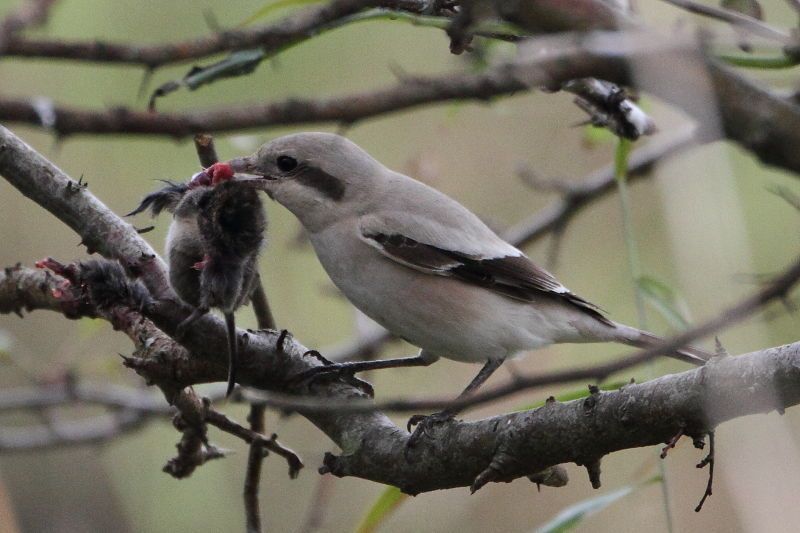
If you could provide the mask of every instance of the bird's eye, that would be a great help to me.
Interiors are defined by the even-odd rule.
[[[277,158],[277,165],[280,170],[284,172],[288,172],[296,168],[298,164],[297,160],[289,156],[283,155]]]

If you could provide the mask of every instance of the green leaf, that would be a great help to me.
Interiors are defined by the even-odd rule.
[[[651,277],[647,276],[641,276],[637,281],[637,286],[644,300],[669,322],[671,326],[677,329],[686,329],[689,324],[688,318],[689,314],[688,307],[685,301],[679,294],[666,284]]]
[[[602,495],[590,498],[577,503],[562,510],[549,522],[537,529],[535,533],[559,533],[571,530],[589,517],[599,512],[628,495],[641,488],[663,480],[659,474],[641,483],[633,485],[629,485]]]
[[[6,331],[0,329],[0,363],[7,363],[11,361],[9,351],[12,345],[12,341],[10,337]]]
[[[399,506],[404,501],[408,498],[408,495],[401,492],[399,488],[392,486],[385,489],[371,507],[361,521],[356,530],[356,533],[371,533],[377,530],[382,524]]]
[[[238,25],[238,27],[243,27],[266,17],[279,10],[292,7],[298,7],[322,2],[324,0],[279,0],[275,1],[270,1],[256,11]]]
[[[581,399],[588,396],[587,387],[583,387],[581,388],[563,393],[555,397],[556,400],[560,402],[566,402]],[[616,391],[628,383],[626,382],[620,381],[599,385],[600,390],[605,391]],[[545,406],[546,400],[537,401],[537,402],[520,407],[517,411],[522,411],[529,410]]]
[[[268,56],[261,48],[242,50],[231,53],[226,58],[207,66],[195,66],[179,81],[169,81],[158,87],[151,95],[148,107],[153,111],[156,99],[176,91],[185,86],[190,90],[195,90],[203,85],[208,84],[220,79],[245,75],[253,72],[261,61]]]
[[[741,55],[719,54],[717,58],[734,66],[745,68],[764,69],[762,70],[775,69],[785,69],[794,67],[800,64],[800,58],[791,55],[773,56]]]
[[[758,20],[763,20],[763,10],[760,4],[757,0],[721,0],[720,4],[723,8],[746,15]]]
[[[606,128],[594,126],[590,123],[583,128],[583,141],[591,147],[606,144],[616,140],[617,138],[613,133]]]

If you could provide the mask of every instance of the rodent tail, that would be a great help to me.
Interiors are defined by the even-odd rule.
[[[233,313],[224,313],[225,322],[226,322],[228,342],[228,379],[227,384],[226,397],[230,396],[236,384],[236,373],[238,361],[238,349],[236,335],[236,329],[234,315]]]

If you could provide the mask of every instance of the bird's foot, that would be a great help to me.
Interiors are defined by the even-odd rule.
[[[310,356],[314,357],[322,363],[322,366],[317,366],[302,372],[290,378],[290,384],[300,384],[306,382],[311,382],[320,376],[343,373],[342,365],[334,363],[325,358],[316,350],[309,350],[303,354],[303,357]]]
[[[415,425],[416,426],[408,440],[406,446],[407,450],[415,447],[422,438],[431,436],[431,430],[436,426],[452,421],[455,415],[447,410],[429,415],[413,415],[408,421],[407,428],[410,433]]]
[[[372,399],[374,396],[374,391],[371,385],[367,382],[356,378],[354,374],[358,371],[356,366],[349,362],[341,363],[334,363],[327,359],[315,350],[310,350],[303,355],[306,356],[312,356],[322,362],[323,364],[300,373],[290,378],[289,385],[310,385],[317,379],[324,376],[330,377],[332,379],[341,379],[359,389]]]

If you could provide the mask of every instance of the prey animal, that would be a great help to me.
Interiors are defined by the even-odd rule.
[[[173,218],[166,240],[166,252],[171,286],[182,301],[194,307],[192,314],[179,325],[176,332],[176,339],[184,337],[188,327],[212,308],[217,308],[223,313],[226,325],[228,342],[228,369],[227,396],[231,393],[235,385],[237,375],[238,353],[234,312],[249,300],[257,275],[257,259],[263,244],[266,222],[262,203],[255,188],[251,184],[232,180],[233,173],[223,164],[217,164],[197,174],[187,183],[167,183],[166,187],[147,195],[130,216],[149,209],[154,217],[164,210],[172,212]]]

